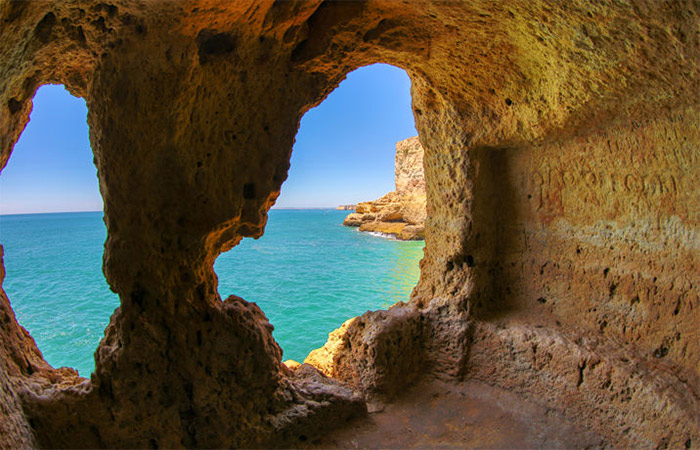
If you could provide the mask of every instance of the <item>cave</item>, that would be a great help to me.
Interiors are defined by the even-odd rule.
[[[4,447],[292,447],[367,414],[368,404],[389,403],[420,379],[435,378],[451,383],[474,379],[536,401],[603,439],[604,447],[689,448],[700,442],[697,248],[700,61],[699,6],[691,1],[596,4],[585,2],[334,2],[318,0],[305,2],[1,2],[0,166],[4,167],[28,119],[35,90],[44,83],[63,83],[72,94],[85,99],[107,230],[103,268],[108,283],[121,299],[95,355],[96,371],[90,379],[48,366],[30,335],[17,324],[7,295],[0,295],[0,445]],[[412,80],[413,115],[423,148],[428,210],[420,280],[407,303],[365,314],[342,327],[322,373],[308,365],[287,369],[262,310],[242,298],[218,296],[214,260],[245,238],[263,235],[267,214],[286,179],[294,137],[304,112],[322,101],[350,71],[377,62],[403,68]]]

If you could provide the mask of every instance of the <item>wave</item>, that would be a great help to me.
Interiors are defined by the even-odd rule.
[[[373,231],[369,231],[367,232],[362,232],[368,234],[372,236],[379,237],[384,239],[393,240],[397,240],[396,236],[393,234],[384,233],[380,232]]]

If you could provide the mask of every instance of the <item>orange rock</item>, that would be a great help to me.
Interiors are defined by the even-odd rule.
[[[360,227],[360,231],[371,231],[390,235],[402,240],[417,240],[424,239],[424,234],[426,215],[426,202],[425,181],[423,167],[423,149],[417,136],[396,143],[395,168],[395,190],[372,202],[363,202],[356,205],[355,212],[348,215],[342,223],[347,226]]]

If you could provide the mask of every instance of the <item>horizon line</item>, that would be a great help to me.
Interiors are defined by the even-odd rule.
[[[0,212],[0,216],[9,216],[28,215],[51,214],[83,213],[98,212],[104,213],[104,210],[73,210],[71,211],[45,211],[23,212],[4,213]],[[308,210],[315,209],[313,210],[331,209],[336,210],[338,206],[348,206],[341,203],[341,205],[331,206],[279,206],[281,207],[274,206],[269,210]]]

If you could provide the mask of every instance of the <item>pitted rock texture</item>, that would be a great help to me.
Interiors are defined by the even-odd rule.
[[[471,357],[467,371],[470,378],[483,381],[538,400],[546,404],[558,404],[557,411],[564,413],[577,424],[588,421],[585,416],[593,412],[598,416],[592,431],[623,447],[653,448],[659,445],[669,448],[691,448],[700,427],[700,416],[694,413],[698,411],[697,393],[661,365],[641,360],[635,355],[611,342],[599,342],[596,337],[582,338],[515,321],[479,324],[472,335]],[[668,422],[676,422],[685,426],[666,428]]]
[[[307,364],[301,364],[287,371],[289,382],[283,392],[281,403],[287,407],[269,420],[277,435],[275,440],[279,443],[288,443],[292,442],[301,443],[305,442],[311,437],[316,437],[322,435],[330,429],[338,427],[351,419],[364,417],[367,412],[367,407],[363,397],[360,392],[347,387],[340,382],[326,377],[314,367]],[[309,416],[313,417],[313,421],[308,420]]]
[[[365,330],[349,326],[329,370],[369,397],[386,394],[426,373],[447,380],[472,376],[540,402],[618,447],[697,446],[700,379],[698,267],[700,108],[700,6],[694,0],[593,3],[586,0],[433,2],[227,1],[159,2],[133,1],[18,2],[3,0],[0,6],[0,167],[4,167],[29,117],[32,96],[41,84],[60,83],[85,100],[107,229],[103,269],[108,282],[121,301],[95,354],[97,369],[88,381],[69,369],[52,369],[16,321],[4,292],[0,301],[0,396],[4,445],[14,447],[215,447],[295,446],[303,430],[320,434],[364,410],[351,389],[313,372],[301,378],[280,363],[281,353],[262,310],[238,297],[220,298],[213,266],[216,257],[248,237],[259,237],[286,176],[295,134],[303,114],[322,101],[352,69],[381,61],[405,69],[412,80],[413,111],[424,152],[427,215],[420,281],[406,306],[411,321],[391,320],[392,311],[364,315]]]
[[[347,321],[338,329],[330,333],[328,342],[322,347],[311,352],[304,362],[315,367],[328,376],[341,380],[365,393],[373,403],[390,400],[412,382],[419,378],[425,371],[423,350],[423,326],[421,313],[411,306],[399,303],[385,311],[368,312],[361,316]]]
[[[395,169],[395,190],[374,201],[360,203],[354,206],[355,212],[348,215],[342,224],[349,226],[359,227],[360,231],[377,232],[394,236],[401,240],[417,240],[424,239],[424,234],[426,215],[426,199],[425,182],[423,166],[423,149],[417,136],[396,142]]]

